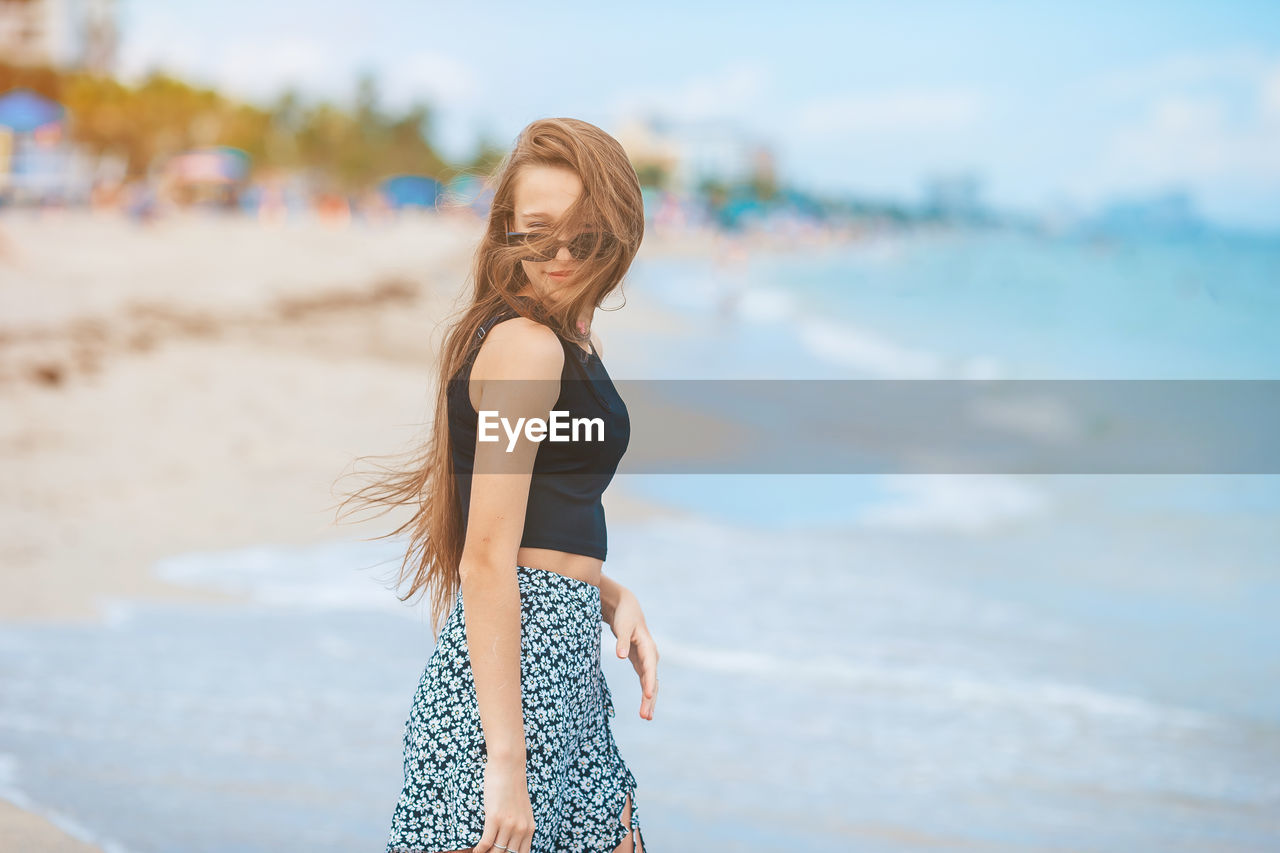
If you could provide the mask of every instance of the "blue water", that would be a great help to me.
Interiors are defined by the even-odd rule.
[[[757,272],[765,281],[786,281],[802,304],[886,334],[901,345],[969,358],[988,357],[999,364],[1010,378],[1189,379],[1280,378],[1280,240],[1268,243],[1252,239],[1207,237],[1191,244],[1156,240],[1097,243],[1042,239],[999,233],[980,237],[943,236],[908,244],[883,259],[844,251],[821,258],[793,278],[782,274],[786,260],[761,265]]]
[[[630,292],[654,295],[706,329],[694,365],[683,365],[683,375],[789,376],[867,378],[1170,379],[1280,379],[1280,238],[1210,236],[1182,242],[1153,239],[1103,243],[996,233],[945,233],[807,250],[797,254],[757,254],[747,263],[677,260],[645,263],[630,277]],[[726,360],[711,351],[727,345],[734,359]]]
[[[608,573],[636,591],[662,655],[655,721],[640,720],[637,680],[604,629],[605,669],[617,707],[614,734],[640,785],[636,797],[653,850],[1280,850],[1280,478],[1265,476],[621,476],[609,491],[678,511],[640,522],[611,514]],[[114,851],[380,849],[400,783],[400,731],[431,643],[422,611],[402,606],[378,581],[400,556],[386,541],[175,555],[154,567],[165,579],[246,594],[250,606],[113,605],[100,627],[0,627],[0,792],[40,808]],[[764,377],[1273,378],[1279,376],[1276,245],[1078,244],[1005,236],[942,237],[759,259],[742,269],[695,262],[638,262],[626,284],[629,300],[680,313],[684,323],[639,334],[599,322],[614,377]]]

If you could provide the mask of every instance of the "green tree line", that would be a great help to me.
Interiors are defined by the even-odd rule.
[[[428,104],[416,102],[401,112],[387,112],[380,104],[376,77],[367,71],[358,76],[350,106],[323,99],[310,103],[295,89],[286,90],[265,107],[235,100],[212,89],[193,85],[161,71],[154,71],[132,87],[110,76],[48,67],[16,66],[0,61],[0,94],[22,87],[61,103],[70,114],[66,126],[71,138],[92,152],[123,157],[129,177],[143,176],[165,157],[197,146],[230,145],[249,154],[253,168],[308,169],[340,191],[357,191],[388,175],[402,173],[424,174],[445,182],[460,171],[484,170],[493,165],[501,153],[491,144],[484,142],[466,163],[445,163],[430,142],[433,113]]]

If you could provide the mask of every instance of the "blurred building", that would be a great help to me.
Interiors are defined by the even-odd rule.
[[[1186,189],[1171,189],[1144,196],[1110,200],[1104,204],[1100,212],[1086,222],[1088,230],[1119,236],[1146,236],[1187,237],[1203,233],[1208,227],[1197,211],[1194,197]]]
[[[61,68],[83,69],[100,73],[113,73],[116,67],[118,50],[117,0],[0,0],[0,55],[5,61],[21,65],[46,65]]]
[[[754,146],[750,153],[751,173],[751,179],[758,188],[770,187],[776,188],[778,183],[776,156],[771,147],[761,144]]]
[[[774,157],[768,145],[753,137],[734,122],[716,119],[681,121],[655,117],[629,119],[617,130],[617,138],[627,151],[639,173],[644,167],[655,166],[662,170],[666,179],[665,188],[680,193],[691,193],[705,182],[712,181],[723,184],[745,184],[774,179]]]
[[[923,212],[925,216],[950,221],[975,221],[983,218],[983,210],[980,199],[981,182],[976,175],[969,173],[960,173],[934,177],[927,180],[924,186]]]
[[[613,134],[625,150],[643,185],[650,187],[658,186],[669,187],[679,165],[679,151],[674,141],[659,132],[652,121],[634,117],[623,122]]]

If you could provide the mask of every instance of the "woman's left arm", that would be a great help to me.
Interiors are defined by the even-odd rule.
[[[617,638],[616,653],[619,658],[626,657],[630,659],[639,678],[643,694],[640,712],[642,718],[652,720],[658,688],[656,668],[659,658],[657,647],[646,625],[643,612],[635,595],[621,584],[602,574],[600,588],[602,616]]]

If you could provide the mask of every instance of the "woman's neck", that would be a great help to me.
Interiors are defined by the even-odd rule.
[[[517,297],[539,303],[546,311],[548,304],[548,300],[534,290],[532,285],[526,284],[524,288],[516,292]],[[592,316],[594,312],[590,311],[584,315],[580,315],[574,325],[581,334],[589,334]]]

